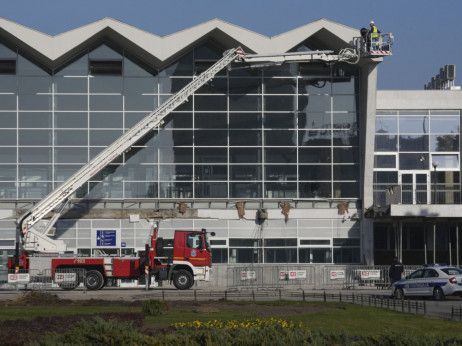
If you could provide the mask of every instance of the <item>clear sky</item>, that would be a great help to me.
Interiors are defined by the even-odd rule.
[[[212,19],[217,18],[270,37],[277,35],[304,25],[321,18],[325,18],[355,28],[368,27],[369,20],[374,20],[379,30],[383,32],[391,32],[395,35],[394,56],[386,57],[379,67],[378,89],[423,89],[423,85],[446,64],[454,64],[462,69],[462,39],[459,35],[461,31],[462,0],[387,0],[383,1],[371,0],[222,0],[28,0],[6,1],[2,0],[0,16],[4,18],[51,35],[56,35],[107,17],[110,17],[158,35],[163,36],[191,27]],[[456,73],[456,85],[461,85],[462,77],[458,78]]]

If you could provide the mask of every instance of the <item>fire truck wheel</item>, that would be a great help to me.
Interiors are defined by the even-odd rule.
[[[194,282],[193,277],[190,272],[189,272],[185,270],[180,270],[174,273],[173,281],[174,285],[177,289],[184,290],[188,289],[192,286]]]
[[[106,286],[107,286],[108,282],[108,279],[106,278],[104,278],[103,283],[99,289],[100,290]]]
[[[97,290],[101,288],[104,283],[104,280],[102,275],[99,271],[95,270],[91,270],[86,273],[85,281],[85,285],[88,290]]]
[[[74,290],[78,285],[78,283],[77,282],[73,282],[71,283],[62,283],[58,284],[61,289],[66,290]]]

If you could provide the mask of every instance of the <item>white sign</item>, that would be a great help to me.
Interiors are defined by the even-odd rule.
[[[302,279],[306,279],[306,271],[302,270],[296,270],[292,271],[280,271],[280,280],[285,280]]]
[[[363,270],[365,271],[360,271],[361,280],[362,279],[380,279],[381,277],[380,270]]]
[[[345,271],[343,270],[331,270],[330,273],[330,279],[333,280],[341,279],[341,280],[345,279]]]
[[[30,282],[30,274],[26,273],[28,274],[17,273],[19,274],[8,274],[8,283],[19,284],[26,284]]]
[[[76,280],[76,273],[55,273],[54,281],[57,283],[70,282],[75,282]]]
[[[246,280],[256,280],[256,272],[254,271],[242,271],[241,274],[241,281]]]

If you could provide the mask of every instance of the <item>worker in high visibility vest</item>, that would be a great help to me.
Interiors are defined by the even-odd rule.
[[[371,39],[371,50],[376,50],[379,36],[378,34],[381,33],[377,28],[374,21],[370,21],[370,25],[371,29],[369,32]]]

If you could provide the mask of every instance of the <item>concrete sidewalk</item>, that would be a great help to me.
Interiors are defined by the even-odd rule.
[[[266,288],[262,287],[254,288],[247,287],[239,289],[232,289],[225,287],[200,287],[182,291],[174,288],[150,288],[149,290],[139,287],[133,288],[107,287],[101,290],[93,291],[88,291],[80,287],[71,291],[66,291],[59,288],[43,289],[35,291],[51,293],[62,299],[79,300],[116,300],[129,301],[149,299],[184,300],[204,300],[237,299],[246,300],[245,298],[257,300],[278,299],[302,299],[303,295],[307,296],[319,296],[325,293],[329,295],[344,295],[367,296],[388,297],[392,294],[390,290],[380,290],[373,288],[350,289],[346,290],[337,288],[325,289],[299,288],[288,287],[274,288]],[[0,301],[17,299],[33,290],[8,290],[2,289],[0,292]]]

